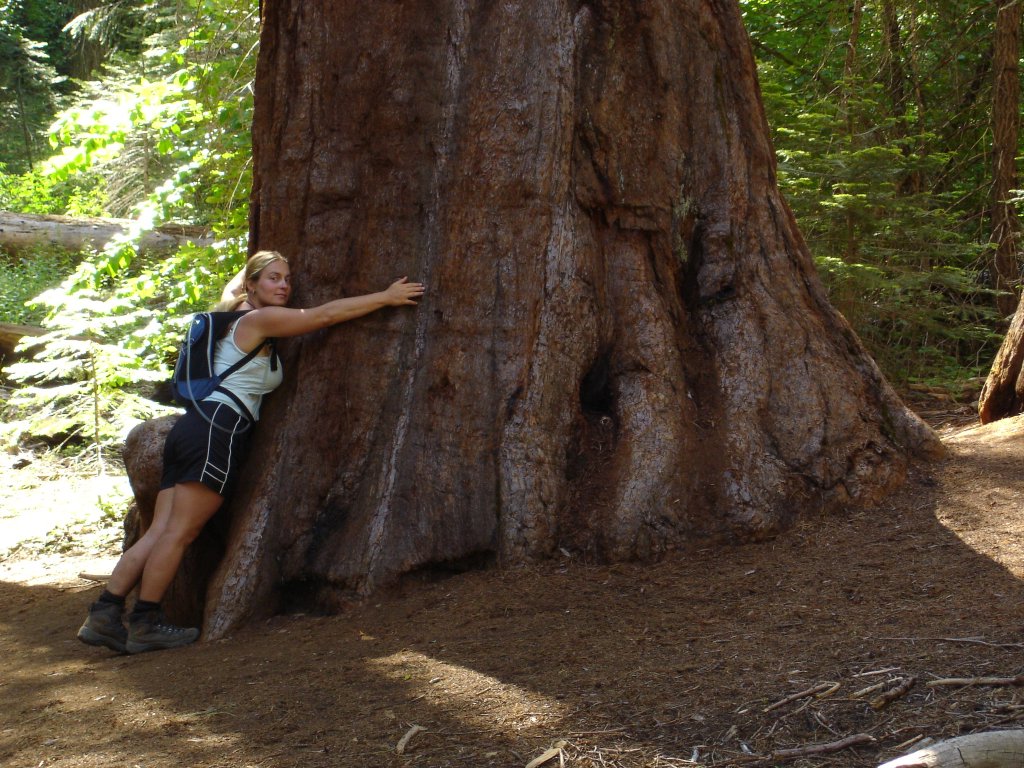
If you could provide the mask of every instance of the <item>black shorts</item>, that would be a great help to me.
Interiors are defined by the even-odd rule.
[[[246,456],[252,424],[226,404],[214,402],[201,402],[194,408],[190,407],[169,432],[164,448],[161,490],[186,482],[200,482],[222,496],[229,495]]]

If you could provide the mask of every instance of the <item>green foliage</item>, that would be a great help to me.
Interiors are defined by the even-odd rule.
[[[81,179],[102,180],[107,213],[132,216],[133,230],[81,262],[60,288],[40,296],[50,334],[33,360],[10,367],[8,374],[22,386],[8,404],[13,430],[54,439],[73,439],[103,446],[117,439],[135,420],[154,414],[154,405],[139,396],[153,381],[164,380],[189,314],[212,304],[244,259],[250,167],[249,123],[257,21],[254,2],[193,0],[185,3],[146,4],[153,27],[138,59],[116,67],[54,122],[50,141],[56,153],[45,165],[46,184],[24,177],[22,188],[63,189]],[[140,257],[135,244],[143,231],[168,221],[207,226],[219,237],[214,247],[185,246],[175,253]]]
[[[1002,338],[997,332],[997,317],[992,301],[979,301],[978,297],[992,292],[979,288],[974,271],[949,267],[926,270],[884,266],[874,267],[861,263],[850,264],[839,258],[826,256],[816,259],[834,305],[845,315],[887,375],[899,384],[914,381],[944,382],[955,389],[962,380],[984,375]]]
[[[134,0],[114,0],[84,10],[65,24],[62,31],[66,33],[68,38],[80,45],[91,43],[100,47],[105,51],[125,51],[138,53],[146,34],[154,28],[154,18],[159,18],[162,10],[159,3]]]
[[[62,76],[68,75],[69,63],[74,55],[74,44],[62,34],[62,28],[66,20],[74,16],[76,3],[72,0],[19,0],[5,3],[9,14],[8,19],[20,27],[27,38],[40,43],[50,65]]]
[[[16,165],[19,170],[30,169],[39,156],[41,148],[37,146],[40,133],[51,115],[55,103],[54,88],[58,78],[46,52],[46,44],[32,37],[21,0],[0,0],[0,161]]]
[[[52,127],[51,142],[59,154],[49,162],[49,173],[61,179],[92,169],[107,177],[113,214],[131,213],[142,199],[156,208],[157,221],[175,220],[216,225],[228,233],[241,234],[246,226],[245,200],[250,182],[248,127],[251,121],[251,83],[255,63],[250,53],[257,36],[253,2],[206,2],[194,0],[186,4],[196,16],[169,24],[149,37],[141,61],[146,67],[118,70],[99,84],[77,107],[65,111]]]
[[[844,313],[891,380],[941,379],[951,383],[986,371],[1001,339],[992,290],[987,287],[988,232],[977,225],[984,220],[990,171],[985,153],[990,102],[986,67],[994,17],[984,5],[944,0],[941,10],[915,2],[890,2],[888,18],[881,4],[865,3],[860,28],[854,37],[848,7],[797,0],[741,0],[744,16],[758,55],[762,91],[778,157],[778,178],[827,286],[832,302]]]
[[[21,174],[7,174],[0,165],[0,209],[35,214],[59,213],[71,216],[98,216],[104,214],[106,198],[103,179],[96,174],[86,173],[61,179],[35,170]]]
[[[122,323],[131,323],[134,315],[148,313],[129,304],[111,301],[89,291],[68,292],[66,282],[64,288],[47,291],[37,300],[49,307],[49,333],[43,337],[23,340],[22,346],[40,346],[40,351],[29,360],[8,366],[6,372],[11,381],[20,385],[6,404],[4,435],[13,444],[27,435],[52,441],[86,443],[98,450],[121,441],[128,429],[141,419],[149,418],[165,409],[138,394],[137,385],[166,378],[166,371],[147,366],[146,361],[124,344],[117,341]]]
[[[30,301],[44,291],[58,286],[74,269],[80,259],[78,255],[50,247],[40,247],[14,257],[0,250],[0,323],[20,325],[40,325],[46,317],[46,309],[37,305],[30,305]]]

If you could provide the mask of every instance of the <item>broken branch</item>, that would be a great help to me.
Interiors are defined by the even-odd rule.
[[[883,708],[907,694],[916,683],[916,677],[910,676],[902,681],[895,687],[872,700],[869,705],[874,709],[878,710]]]
[[[555,757],[561,757],[562,753],[562,749],[565,745],[566,741],[558,741],[555,745],[527,764],[525,768],[537,768]]]
[[[396,745],[396,750],[397,754],[403,754],[410,740],[418,733],[427,730],[423,727],[418,725],[413,725],[405,734]]]
[[[948,678],[933,680],[926,683],[927,687],[952,686],[1017,686],[1024,685],[1024,674],[1011,677],[1002,677]]]
[[[859,733],[836,741],[808,746],[772,751],[771,760],[776,762],[791,760],[801,757],[833,753],[850,747],[875,742],[874,738],[867,734]]]

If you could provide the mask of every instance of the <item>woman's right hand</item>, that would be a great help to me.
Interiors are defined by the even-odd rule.
[[[390,285],[384,292],[387,304],[391,306],[414,305],[418,302],[414,300],[421,297],[425,291],[425,286],[421,283],[409,283],[407,277],[403,277]]]

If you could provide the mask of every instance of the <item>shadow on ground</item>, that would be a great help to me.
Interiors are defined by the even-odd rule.
[[[78,644],[72,637],[97,589],[0,583],[2,626],[0,763],[13,766],[274,766],[523,766],[555,745],[571,766],[745,765],[774,751],[823,744],[863,733],[874,741],[835,754],[791,759],[789,765],[870,766],[889,758],[920,736],[941,737],[1018,724],[1024,708],[1014,687],[928,686],[938,678],[1013,675],[1020,671],[1024,555],[1016,541],[1024,521],[1018,500],[1019,440],[1006,439],[977,452],[972,442],[956,443],[953,458],[916,476],[882,508],[803,521],[773,543],[680,553],[654,565],[591,566],[572,561],[519,570],[466,574],[430,584],[412,584],[337,617],[281,616],[225,640],[170,652],[123,658]],[[422,726],[399,755],[395,746],[413,725]],[[880,705],[876,699],[904,687],[908,692]]]

